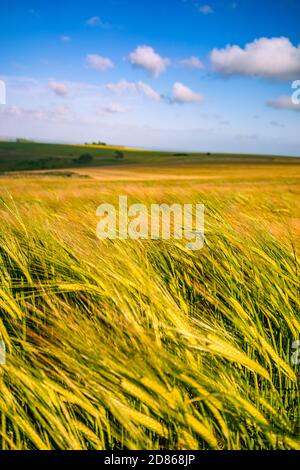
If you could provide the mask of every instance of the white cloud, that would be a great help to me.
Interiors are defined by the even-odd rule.
[[[272,100],[268,100],[266,103],[269,107],[280,110],[285,110],[300,111],[300,105],[293,104],[292,97],[287,95],[282,95],[277,98]]]
[[[141,81],[140,81],[136,84],[138,91],[140,91],[148,98],[155,101],[159,101],[161,97],[159,93],[158,93],[150,86]]]
[[[98,99],[105,98],[104,93],[102,97],[103,86],[84,82],[68,81],[67,80],[59,81],[52,77],[47,80],[37,80],[31,77],[21,76],[5,76],[4,79],[10,91],[11,97],[11,101],[18,103],[21,107],[24,103],[28,103],[31,107],[33,102],[45,105],[51,100],[50,92],[62,97],[68,97],[68,102],[77,103],[85,101],[87,107]],[[66,100],[60,102],[65,104]]]
[[[53,91],[56,95],[63,97],[65,97],[69,92],[69,88],[63,83],[50,80],[48,83],[48,88]]]
[[[161,57],[153,48],[149,46],[144,45],[142,46],[138,46],[135,51],[134,51],[129,55],[129,59],[132,65],[143,69],[150,73],[155,77],[157,77],[166,70],[167,65],[170,63],[170,59]]]
[[[125,91],[129,91],[133,92],[136,91],[136,83],[125,81],[127,80],[122,80],[117,83],[114,84],[112,83],[106,85],[106,88],[114,93],[121,93]]]
[[[220,73],[230,75],[236,75],[255,76],[276,79],[294,79],[299,77],[300,71],[300,45],[297,47],[292,44],[288,38],[282,37],[277,38],[261,38],[247,44],[244,49],[237,45],[228,45],[223,49],[214,49],[211,53],[211,60],[214,70]]]
[[[200,12],[201,13],[205,15],[211,14],[215,13],[214,12],[213,8],[209,5],[201,5],[203,6],[199,6],[198,8]]]
[[[128,109],[123,106],[119,103],[113,103],[111,104],[106,106],[102,108],[104,112],[112,114],[120,114],[124,113],[128,111]]]
[[[122,92],[140,93],[144,94],[148,98],[155,101],[159,101],[161,98],[160,94],[155,91],[152,87],[141,81],[137,82],[130,82],[123,80],[115,84],[107,84],[106,87],[109,90],[114,93],[124,93]]]
[[[99,16],[93,16],[86,21],[86,25],[93,27],[107,28],[111,26],[107,23],[104,23]]]
[[[7,106],[1,114],[9,118],[13,118],[27,120],[51,120],[55,121],[59,119],[63,119],[70,118],[71,114],[68,107],[55,107],[57,108],[40,107],[35,109],[31,108],[27,108],[19,106]]]
[[[62,42],[71,42],[71,38],[70,36],[62,35],[64,36],[60,36],[62,37],[60,38]]]
[[[108,69],[113,68],[114,66],[113,62],[108,58],[95,54],[89,54],[86,59],[89,66],[90,67],[96,70],[100,71],[104,71]]]
[[[205,68],[204,64],[202,62],[199,58],[195,56],[191,56],[191,57],[184,59],[181,62],[182,65],[195,69],[200,69],[198,70]]]
[[[92,16],[94,17],[89,18],[86,22],[87,25],[92,26],[96,26],[100,24],[101,24],[101,20],[100,17],[96,16]]]
[[[203,96],[195,92],[186,86],[181,83],[177,82],[176,82],[173,87],[173,98],[175,102],[184,103],[199,103],[203,100]]]

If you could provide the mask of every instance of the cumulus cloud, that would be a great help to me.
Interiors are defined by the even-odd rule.
[[[169,58],[164,58],[159,55],[153,48],[149,46],[144,45],[142,46],[138,46],[135,51],[134,51],[129,55],[129,59],[132,65],[136,67],[141,68],[152,74],[155,77],[157,77],[166,70],[166,68],[170,62]]]
[[[237,45],[228,45],[223,49],[214,49],[211,53],[211,61],[214,69],[218,72],[227,75],[235,75],[254,76],[273,79],[293,79],[298,77],[300,73],[300,45],[294,46],[288,38],[282,37],[277,38],[261,38],[249,43],[243,48]]]
[[[104,71],[108,69],[113,68],[114,66],[113,62],[108,58],[95,54],[89,54],[86,59],[87,63],[89,67],[99,71]]]
[[[109,28],[111,26],[107,23],[104,23],[100,17],[98,16],[93,16],[86,21],[86,25],[92,27]]]
[[[280,110],[285,110],[300,111],[300,105],[294,104],[292,100],[292,97],[287,95],[282,95],[277,98],[272,100],[268,100],[266,103],[269,107]]]
[[[198,8],[200,12],[201,13],[205,15],[211,14],[215,13],[214,12],[213,8],[209,5],[202,5],[198,7]]]
[[[66,35],[62,35],[60,39],[61,39],[62,42],[69,42],[71,41],[71,37]]]
[[[203,100],[203,96],[195,92],[186,86],[181,83],[177,82],[176,82],[173,87],[173,98],[175,102],[182,103],[199,103]]]
[[[204,64],[202,62],[199,58],[195,56],[191,56],[191,57],[181,60],[181,64],[185,66],[189,67],[193,69],[200,69],[198,70],[205,68]]]
[[[148,98],[155,101],[159,101],[161,97],[159,93],[158,93],[150,86],[141,81],[140,81],[136,84],[138,91],[142,92],[147,98]]]
[[[136,91],[136,83],[125,81],[127,80],[122,80],[117,83],[114,84],[112,83],[106,85],[106,88],[114,93],[122,93],[126,91]]]
[[[113,103],[104,107],[103,106],[103,111],[110,114],[120,114],[124,113],[128,111],[129,110],[119,103]]]
[[[109,90],[114,93],[121,93],[126,92],[137,93],[141,93],[148,98],[155,101],[159,101],[161,98],[160,94],[155,91],[152,87],[145,83],[141,81],[137,82],[129,82],[125,80],[122,80],[117,83],[113,84],[107,84],[106,87]]]
[[[69,93],[69,89],[66,84],[59,82],[55,82],[57,81],[50,80],[48,83],[48,88],[56,94],[57,96],[64,97]]]

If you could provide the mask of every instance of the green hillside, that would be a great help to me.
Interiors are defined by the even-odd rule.
[[[220,163],[224,164],[229,163],[243,164],[276,163],[289,163],[299,164],[300,160],[290,157],[284,157],[249,155],[236,155],[222,154],[169,152],[149,151],[130,149],[120,147],[102,146],[69,145],[51,144],[28,142],[0,142],[0,172],[15,171],[31,171],[35,170],[68,169],[82,167],[121,166],[132,164],[137,165],[194,165],[200,163]],[[117,149],[123,153],[123,158],[117,158],[116,153]],[[79,160],[82,155],[90,155],[88,159]]]

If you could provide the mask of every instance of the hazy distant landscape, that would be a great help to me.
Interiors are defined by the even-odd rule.
[[[209,152],[195,153],[197,152],[169,152],[133,149],[129,149],[125,147],[112,146],[86,145],[73,145],[49,144],[33,142],[0,142],[0,172],[28,170],[26,171],[82,168],[109,166],[125,166],[129,165],[144,166],[188,166],[208,164],[228,164],[235,163],[239,165],[248,164],[284,164],[299,165],[299,158],[284,156],[233,154],[213,154]],[[80,157],[88,155],[91,158],[86,161],[80,162]],[[118,151],[122,153],[122,157],[120,159],[116,153]]]

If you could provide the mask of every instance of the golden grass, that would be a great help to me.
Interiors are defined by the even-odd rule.
[[[215,167],[183,169],[95,169],[87,180],[50,177],[1,178],[0,333],[7,346],[7,364],[0,367],[0,446],[5,449],[299,449],[299,366],[291,364],[292,342],[300,336],[299,270],[300,202],[299,170],[275,165],[271,167]],[[201,252],[188,251],[180,241],[99,241],[96,237],[96,207],[103,202],[117,203],[120,194],[129,196],[130,201],[160,202],[204,203],[206,207],[206,244]]]

